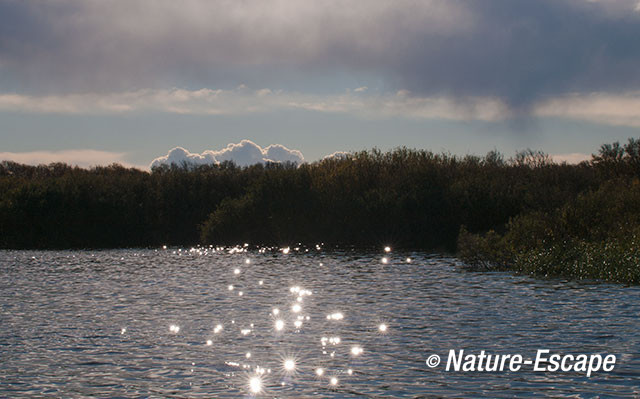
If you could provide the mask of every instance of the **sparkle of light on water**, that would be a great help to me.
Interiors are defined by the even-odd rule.
[[[465,271],[454,258],[415,252],[401,252],[389,247],[368,253],[353,251],[325,251],[323,247],[252,248],[247,245],[231,248],[211,247],[99,251],[0,251],[0,348],[0,397],[150,396],[155,397],[332,397],[339,398],[384,397],[411,398],[420,396],[491,397],[538,394],[549,397],[598,394],[615,397],[639,395],[636,376],[640,373],[640,324],[640,290],[634,287],[541,280],[504,273],[476,273]],[[585,380],[583,376],[565,373],[547,374],[528,372],[496,374],[446,373],[443,368],[428,369],[423,361],[433,352],[445,357],[450,348],[532,354],[540,347],[567,353],[615,353],[619,360],[615,370]]]

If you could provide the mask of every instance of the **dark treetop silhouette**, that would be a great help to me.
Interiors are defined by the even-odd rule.
[[[117,165],[84,169],[61,164],[30,166],[7,162],[0,163],[0,246],[4,248],[70,248],[249,243],[283,245],[297,242],[363,246],[391,243],[396,247],[458,251],[471,265],[512,269],[539,274],[639,282],[637,236],[640,231],[640,140],[630,139],[627,144],[603,145],[592,160],[575,165],[553,163],[544,153],[526,150],[507,160],[495,151],[483,157],[469,156],[462,157],[401,148],[385,153],[372,150],[298,166],[293,164],[267,164],[240,168],[230,163],[208,166],[173,165],[153,169],[150,173]]]

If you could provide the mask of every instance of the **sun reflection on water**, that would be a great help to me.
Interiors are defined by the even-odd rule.
[[[249,380],[249,391],[254,394],[258,394],[262,392],[263,388],[262,380],[260,376],[252,376]]]
[[[283,367],[285,371],[290,373],[295,371],[296,364],[294,359],[285,359],[283,363]]]
[[[337,312],[335,313],[334,313],[327,315],[327,319],[330,320],[341,320],[345,317],[344,316],[341,312]]]
[[[215,324],[211,335],[203,340],[207,347],[216,346],[215,356],[229,356],[237,342],[240,349],[236,354],[224,360],[224,364],[231,369],[227,376],[242,379],[237,385],[245,385],[245,391],[252,397],[264,395],[278,397],[277,391],[283,387],[291,388],[309,381],[309,376],[330,390],[348,386],[355,376],[352,366],[361,362],[364,351],[361,344],[350,339],[345,313],[341,310],[330,309],[325,319],[321,317],[311,319],[311,314],[319,309],[310,298],[315,298],[314,292],[301,284],[278,286],[273,281],[270,287],[269,303],[264,303],[264,280],[255,275],[255,269],[232,266],[227,282],[221,285],[231,309],[225,314],[218,314],[219,320],[235,326],[234,314],[238,319],[238,327],[224,329],[222,322]],[[188,251],[194,255],[219,254],[223,256],[243,256],[238,260],[245,265],[260,263],[259,259],[250,259],[247,255],[249,249],[246,245],[242,247],[222,248],[193,248]],[[257,300],[259,305],[264,305],[271,317],[247,319],[247,305]],[[387,321],[378,320],[362,330],[376,333],[370,339],[382,339],[382,335],[387,333],[389,328]],[[258,248],[258,253],[277,251],[284,255],[308,252],[299,247],[271,248]],[[262,341],[270,335],[273,348],[266,350]],[[180,333],[180,326],[171,323],[168,330],[174,334]],[[242,318],[235,313],[236,309],[244,309]],[[296,356],[284,352],[296,348]],[[385,254],[391,252],[391,247],[384,247]],[[260,346],[253,346],[254,342],[261,342]],[[313,332],[324,331],[324,336]],[[386,255],[381,262],[388,263]],[[272,375],[271,369],[280,370]],[[125,333],[127,328],[122,328],[121,333]],[[187,253],[178,249],[177,253]],[[280,344],[283,352],[278,350]]]

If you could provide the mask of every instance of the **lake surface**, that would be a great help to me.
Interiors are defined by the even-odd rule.
[[[262,397],[266,398],[455,397],[636,397],[640,395],[640,288],[536,279],[504,273],[467,272],[456,259],[427,253],[330,251],[314,248],[286,253],[276,250],[196,250],[171,248],[152,250],[72,251],[0,251],[0,397],[50,396],[55,397]],[[464,372],[444,371],[449,349],[498,354],[519,354],[531,359],[541,347],[556,353],[616,354],[617,362],[613,372],[597,372],[589,378],[576,372],[533,372],[531,367],[515,372]],[[442,364],[429,369],[424,361],[432,354],[441,355]]]

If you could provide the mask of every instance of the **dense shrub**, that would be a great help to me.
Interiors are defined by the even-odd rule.
[[[490,268],[516,271],[535,275],[560,276],[584,279],[598,279],[636,284],[640,283],[640,250],[638,239],[640,235],[640,183],[635,154],[638,141],[630,140],[629,145],[624,147],[617,145],[603,146],[599,155],[595,156],[592,164],[603,178],[598,187],[579,192],[575,197],[558,208],[543,210],[534,210],[514,216],[505,226],[500,234],[493,230],[480,234],[471,234],[463,227],[459,233],[458,248],[460,257],[473,266],[484,269]]]

